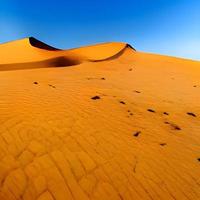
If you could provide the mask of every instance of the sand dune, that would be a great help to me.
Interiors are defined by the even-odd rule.
[[[23,69],[45,68],[52,67],[60,67],[76,65],[85,62],[93,62],[104,61],[110,59],[114,59],[122,55],[124,51],[128,48],[134,49],[130,45],[123,43],[108,43],[91,46],[74,49],[68,50],[63,50],[52,47],[32,37],[27,38],[17,41],[11,42],[4,44],[0,45],[0,51],[2,55],[2,58],[0,62],[0,71]]]
[[[28,38],[2,44],[0,46],[1,57],[0,64],[15,64],[31,62],[36,62],[58,57],[65,57],[74,58],[86,61],[95,61],[108,59],[113,56],[117,55],[127,48],[132,48],[131,46],[125,43],[109,43],[101,44],[90,46],[79,48],[68,50],[59,50],[44,43],[32,37]]]
[[[103,199],[124,200],[128,199],[145,200],[187,200],[200,200],[200,181],[199,177],[200,165],[200,107],[198,103],[200,99],[200,62],[159,55],[138,52],[126,43],[107,43],[67,50],[56,49],[33,38],[27,38],[11,42],[0,45],[0,124],[0,200],[62,200]]]

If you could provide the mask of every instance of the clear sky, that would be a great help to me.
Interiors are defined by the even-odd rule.
[[[0,43],[25,37],[32,36],[58,48],[63,48],[67,49],[101,42],[118,41],[126,42],[130,44],[139,51],[152,52],[160,54],[164,54],[200,60],[200,0],[70,0],[16,0],[0,0]]]

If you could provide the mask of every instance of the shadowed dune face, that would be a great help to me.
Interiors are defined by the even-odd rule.
[[[80,64],[81,62],[80,60],[71,58],[61,57],[57,57],[59,58],[52,59],[49,63],[50,66],[56,67],[60,67],[71,66]]]
[[[37,48],[38,48],[50,51],[56,51],[61,50],[56,48],[55,48],[44,43],[38,40],[33,37],[29,37],[29,41],[31,45]]]
[[[50,68],[55,67],[53,68],[62,67],[67,67],[76,65],[81,64],[82,61],[77,58],[78,59],[71,57],[67,57],[61,56],[63,57],[58,57],[42,61],[34,62],[22,63],[4,64],[0,65],[0,71],[20,70],[32,69],[43,68]]]
[[[51,51],[33,47],[28,40],[21,40],[10,44],[0,45],[0,109],[0,200],[200,200],[200,181],[199,177],[200,167],[200,105],[200,62],[138,52],[123,43],[109,43],[69,50]]]

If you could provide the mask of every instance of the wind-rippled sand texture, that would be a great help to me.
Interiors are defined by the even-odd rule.
[[[130,45],[122,43],[110,43],[68,50],[58,50],[32,38],[22,40],[0,45],[0,188],[0,200],[7,200],[99,200],[200,200],[200,194],[200,62],[138,52],[132,49]]]

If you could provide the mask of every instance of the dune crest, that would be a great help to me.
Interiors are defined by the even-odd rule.
[[[65,67],[72,66],[86,62],[96,62],[105,61],[111,59],[115,59],[123,54],[126,49],[131,49],[134,51],[136,50],[128,44],[124,43],[106,43],[72,49],[66,50],[62,50],[48,45],[38,40],[33,37],[29,37],[24,39],[0,45],[0,50],[2,53],[2,60],[0,60],[0,71],[13,70],[18,70],[42,68],[55,67]]]

